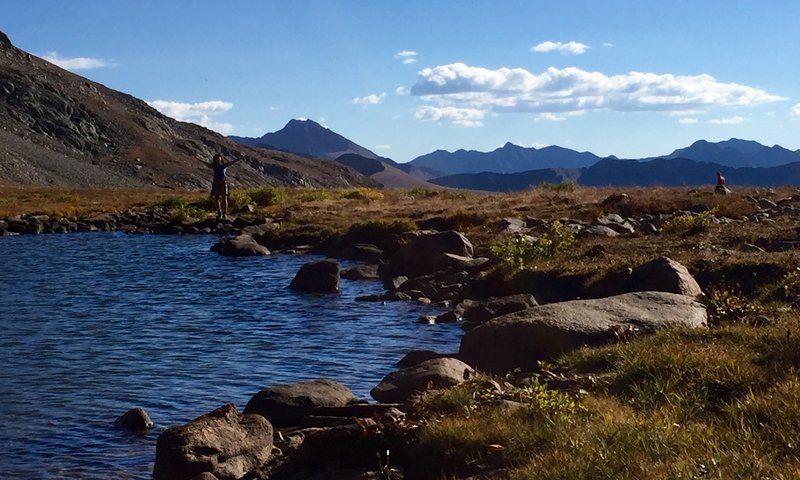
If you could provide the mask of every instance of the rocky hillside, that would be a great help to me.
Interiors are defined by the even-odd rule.
[[[197,159],[209,161],[216,152],[244,161],[229,170],[233,183],[240,186],[277,185],[310,186],[375,186],[376,182],[341,164],[273,150],[249,148],[198,125],[177,121],[163,115],[140,100],[71,73],[13,46],[7,36],[0,31],[0,182],[8,184],[102,187],[142,187],[207,188],[209,181],[208,167]]]

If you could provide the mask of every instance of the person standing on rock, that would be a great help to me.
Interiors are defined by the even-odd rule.
[[[226,218],[228,206],[229,188],[227,181],[227,168],[241,160],[238,159],[226,162],[221,154],[215,154],[211,163],[205,162],[212,169],[213,173],[212,186],[210,194],[210,198],[215,199],[218,218]]]

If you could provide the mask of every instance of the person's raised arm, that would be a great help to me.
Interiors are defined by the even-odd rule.
[[[239,157],[241,158],[238,158],[226,163],[225,166],[226,168],[233,165],[233,164],[237,163],[242,160],[243,157]]]
[[[204,164],[208,167],[210,168],[213,167],[213,163],[212,162],[208,162],[199,157],[196,157],[198,161],[199,161]]]

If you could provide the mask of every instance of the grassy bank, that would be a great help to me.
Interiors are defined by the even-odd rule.
[[[794,308],[800,301],[800,255],[792,248],[769,248],[783,242],[791,246],[798,236],[800,201],[795,188],[768,190],[742,188],[725,197],[687,188],[595,189],[543,184],[523,193],[495,194],[442,190],[312,190],[271,188],[233,191],[233,208],[254,204],[255,212],[243,214],[272,217],[282,225],[274,234],[291,242],[316,243],[338,233],[369,241],[383,234],[419,228],[457,229],[474,243],[477,255],[508,257],[494,272],[498,281],[519,292],[541,292],[543,288],[579,291],[613,269],[636,266],[664,254],[686,265],[702,287],[713,326],[707,331],[670,331],[647,337],[621,338],[617,344],[574,352],[542,367],[541,375],[526,383],[503,378],[480,377],[447,392],[428,395],[413,418],[402,424],[381,426],[381,434],[407,465],[406,478],[458,478],[497,468],[508,469],[513,479],[584,478],[766,478],[800,478],[800,324]],[[204,192],[22,189],[0,188],[0,216],[28,213],[83,215],[159,204],[211,209]],[[568,239],[552,227],[557,219],[591,221],[609,212],[636,218],[648,215],[670,215],[655,234],[636,233],[615,238]],[[514,250],[501,220],[507,217],[544,219],[551,227],[536,234],[560,246],[528,257]],[[764,217],[764,209],[776,202],[784,209]],[[510,409],[499,400],[517,401],[522,405]],[[610,198],[623,191],[628,198]]]

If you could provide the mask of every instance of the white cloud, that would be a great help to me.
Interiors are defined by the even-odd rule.
[[[454,126],[465,127],[479,127],[483,125],[482,121],[485,115],[484,111],[477,109],[467,108],[445,107],[422,106],[418,108],[415,114],[415,119],[423,121],[436,121],[443,120],[451,122]]]
[[[605,42],[601,45],[604,47],[614,47],[614,44],[610,42]]]
[[[407,95],[410,93],[410,89],[408,87],[402,86],[398,86],[395,91],[396,95]]]
[[[538,115],[535,120],[538,121],[563,121],[567,119],[566,115],[561,115],[554,113],[549,112],[545,112]]]
[[[87,70],[117,66],[115,64],[100,58],[80,57],[63,57],[54,51],[41,56],[45,60],[67,70]]]
[[[412,94],[439,107],[451,107],[499,113],[516,112],[549,113],[558,114],[591,110],[683,112],[699,111],[713,107],[748,106],[759,105],[786,99],[756,88],[734,83],[724,83],[707,74],[685,76],[637,72],[611,76],[598,72],[588,72],[575,67],[560,69],[551,67],[537,75],[521,68],[488,69],[456,63],[421,70],[411,90]]]
[[[234,126],[229,123],[214,122],[211,117],[227,112],[233,108],[233,103],[217,100],[194,103],[187,103],[161,100],[147,101],[150,106],[154,108],[163,114],[180,121],[195,123],[220,133],[227,135],[234,131]]]
[[[377,150],[389,150],[391,149],[391,145],[385,144],[380,144],[373,147]]]
[[[352,101],[353,104],[366,105],[374,105],[382,103],[384,100],[386,95],[385,92],[378,94],[372,94],[362,97],[355,97]]]
[[[791,108],[790,113],[792,116],[796,117],[800,117],[800,103],[798,103]]]
[[[731,125],[744,123],[747,119],[743,117],[739,116],[735,116],[731,117],[726,117],[715,119],[708,120],[710,124]]]
[[[545,41],[531,48],[532,52],[546,53],[547,52],[556,51],[564,55],[577,55],[585,53],[590,47],[582,43],[572,41],[565,43],[559,42]]]
[[[699,122],[700,121],[696,118],[690,117],[683,117],[685,118],[680,118],[678,121],[679,124],[686,124],[684,125],[693,124],[698,124]]]
[[[417,61],[416,56],[419,54],[415,51],[409,50],[405,50],[397,53],[394,58],[400,59],[403,64],[406,65],[415,63]]]

